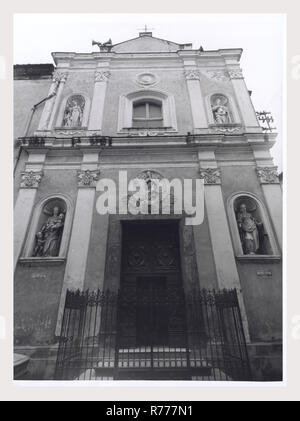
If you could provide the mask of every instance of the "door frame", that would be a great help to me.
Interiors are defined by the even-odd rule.
[[[189,226],[185,225],[185,215],[166,215],[161,214],[157,215],[109,215],[109,222],[106,252],[105,271],[103,289],[109,289],[117,292],[121,284],[122,259],[123,227],[123,223],[145,222],[152,222],[177,221],[178,225],[180,261],[180,272],[183,285],[184,291],[189,291],[193,289],[199,289],[200,287],[195,241],[193,226]]]

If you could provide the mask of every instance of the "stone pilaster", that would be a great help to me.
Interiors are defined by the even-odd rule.
[[[63,72],[55,71],[53,75],[53,79],[52,84],[50,88],[48,96],[49,98],[45,103],[41,118],[39,124],[38,129],[36,133],[39,134],[43,134],[51,129],[53,122],[54,116],[56,112],[61,96],[64,85],[67,78],[67,73]]]
[[[43,170],[25,170],[21,175],[21,181],[20,188],[16,202],[14,210],[14,269],[15,269],[19,258],[21,253],[22,248],[25,238],[35,202],[36,192],[42,179],[43,175]]]
[[[60,303],[56,331],[59,336],[61,327],[66,293],[67,289],[83,289],[84,285],[86,268],[89,248],[93,214],[94,210],[95,195],[96,183],[99,178],[99,170],[95,169],[98,158],[98,153],[87,153],[83,158],[82,168],[77,173],[78,191],[70,241]]]
[[[94,90],[89,121],[88,130],[93,130],[91,131],[100,132],[97,134],[101,134],[102,130],[102,125],[104,109],[105,98],[107,85],[110,75],[110,73],[108,69],[99,68],[95,73],[95,81]]]
[[[251,128],[260,128],[252,102],[246,85],[244,79],[241,68],[234,67],[236,68],[229,68],[228,72],[236,97],[237,102],[246,127]]]
[[[196,133],[204,129],[208,129],[208,125],[207,118],[203,98],[201,90],[200,79],[200,71],[195,68],[191,68],[185,67],[185,76],[187,84],[190,100],[192,115],[194,128],[194,132]]]
[[[64,88],[65,83],[67,79],[68,74],[66,73],[60,73],[62,72],[55,74],[55,79],[58,80],[58,87],[56,96],[54,102],[53,106],[52,111],[50,114],[49,122],[48,125],[47,130],[52,130],[55,116],[56,116],[57,110],[61,102],[62,93]]]
[[[223,198],[221,187],[221,172],[216,163],[209,162],[210,167],[205,167],[206,163],[201,160],[201,155],[199,152],[200,166],[200,178],[204,179],[204,189],[206,208],[213,253],[217,275],[218,287],[221,289],[225,288],[228,289],[236,288],[237,290],[245,334],[248,343],[250,340],[248,324],[243,296],[241,290],[241,285],[237,268],[229,228]]]

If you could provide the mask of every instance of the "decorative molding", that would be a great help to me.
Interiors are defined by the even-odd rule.
[[[139,85],[144,87],[151,86],[155,85],[158,81],[158,79],[156,75],[152,73],[149,72],[145,73],[147,72],[139,74],[136,77],[136,83]]]
[[[217,185],[221,184],[221,172],[219,168],[200,168],[200,178],[203,179],[204,179],[204,184],[207,185]]]
[[[186,70],[185,72],[185,76],[187,80],[200,80],[200,71],[197,69],[194,69],[190,70]]]
[[[244,78],[242,72],[242,70],[240,69],[229,69],[228,72],[230,79],[242,79]]]
[[[109,71],[96,71],[95,74],[95,82],[107,82],[110,76],[111,76],[111,72]]]
[[[149,186],[148,182],[151,182],[150,192],[147,188],[145,194],[140,197],[140,206],[143,207],[148,206],[148,210],[150,204],[154,204],[154,206],[157,206],[163,213],[166,208],[170,214],[174,213],[174,207],[176,199],[173,193],[171,193],[168,187],[170,183],[159,172],[155,170],[148,169],[139,173],[132,181],[134,182],[137,180],[142,180]],[[130,193],[127,197],[129,210],[131,206],[129,200],[133,193]]]
[[[238,255],[237,257],[236,255],[236,260],[242,263],[268,263],[280,263],[282,259],[280,255]]]
[[[67,136],[74,136],[78,135],[82,136],[86,136],[86,128],[81,128],[83,129],[75,130],[75,131],[71,129],[67,129],[63,130],[55,129],[55,133],[58,135]]]
[[[122,133],[128,133],[128,136],[133,137],[150,137],[163,136],[167,136],[171,133],[173,133],[176,131],[173,129],[165,128],[154,130],[149,129],[143,130],[138,130],[134,128],[126,128],[128,129],[123,129]]]
[[[219,82],[227,82],[231,79],[230,78],[228,71],[224,70],[206,70],[204,73],[208,78],[213,79]]]
[[[146,181],[153,180],[161,180],[165,178],[158,172],[153,170],[148,169],[143,171],[136,176],[137,179],[142,179]]]
[[[96,187],[96,182],[97,182],[99,178],[100,172],[99,170],[77,170],[78,187],[85,187],[87,188],[92,187]]]
[[[43,176],[43,171],[33,171],[32,170],[28,171],[22,172],[21,177],[21,183],[20,187],[23,188],[38,188],[40,183]]]
[[[158,132],[157,131],[149,130],[142,130],[144,131],[139,131],[137,132],[138,136],[142,137],[149,136],[157,136],[158,134]]]
[[[257,175],[259,179],[261,184],[279,184],[279,180],[277,171],[277,167],[257,167],[256,169]]]
[[[210,130],[213,133],[232,134],[237,133],[239,134],[242,133],[242,128],[240,127],[228,127],[220,126],[222,127],[216,126],[215,127],[211,127]]]
[[[37,266],[44,266],[55,265],[53,266],[64,264],[67,258],[63,257],[42,257],[44,258],[38,257],[22,257],[19,259],[19,263],[25,266],[30,266],[28,267]]]

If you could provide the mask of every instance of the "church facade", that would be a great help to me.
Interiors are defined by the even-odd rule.
[[[141,32],[137,38],[114,45],[111,41],[99,45],[101,51],[89,53],[57,52],[52,54],[55,65],[15,65],[15,153],[14,272],[15,352],[30,356],[27,379],[96,379],[255,380],[280,380],[282,375],[282,190],[270,152],[277,135],[261,127],[240,67],[242,49],[222,49],[215,51],[194,50],[192,44],[179,44],[154,37],[151,32]],[[165,180],[185,185],[185,180],[199,181],[200,191],[193,185],[194,199],[202,203],[203,214],[199,223],[187,224],[188,210],[179,211],[185,192],[172,187],[168,192],[169,210],[165,212],[158,189],[158,207],[148,203],[143,212],[128,210],[133,197],[126,189],[130,180],[141,180],[148,187],[147,198],[154,198],[158,182]],[[103,193],[110,204],[116,201],[115,211],[103,212]],[[110,183],[117,188],[107,193]]]

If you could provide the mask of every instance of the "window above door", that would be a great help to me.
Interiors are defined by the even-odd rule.
[[[132,127],[143,128],[158,128],[163,127],[163,123],[162,104],[160,101],[155,102],[154,100],[141,100],[133,103],[133,110]]]
[[[148,129],[156,130],[160,132],[177,132],[177,125],[174,96],[159,91],[141,90],[120,97],[118,121],[118,133],[123,133]]]

